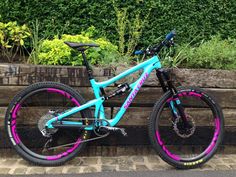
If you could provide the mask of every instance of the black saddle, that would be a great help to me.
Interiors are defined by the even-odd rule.
[[[81,49],[85,50],[86,48],[93,47],[99,47],[99,45],[91,43],[90,44],[88,43],[82,43],[68,42],[63,42],[66,44],[70,47],[74,49],[76,49],[81,50]]]

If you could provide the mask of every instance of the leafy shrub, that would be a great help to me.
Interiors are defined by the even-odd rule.
[[[4,23],[0,22],[0,55],[1,53],[2,57],[7,58],[9,62],[12,62],[25,44],[25,40],[31,35],[29,30],[27,26],[25,25],[21,26],[17,25],[17,22],[12,22]]]
[[[171,62],[176,64],[181,67],[194,68],[198,68],[219,69],[236,69],[236,39],[232,39],[224,40],[218,35],[217,36],[213,36],[210,40],[206,41],[202,41],[198,46],[194,47],[193,47],[188,44],[180,46],[177,50],[177,54],[173,57],[171,58]]]
[[[80,33],[82,34],[77,35],[73,35],[63,34],[60,38],[57,36],[52,40],[47,39],[43,41],[41,46],[41,50],[38,56],[39,58],[39,64],[50,65],[82,65],[82,58],[81,54],[70,48],[65,44],[64,43],[65,41],[83,43],[94,43],[99,45],[100,47],[93,48],[89,48],[86,52],[87,59],[89,60],[91,64],[95,65],[100,64],[98,65],[103,65],[116,62],[120,57],[118,50],[118,47],[114,45],[104,38],[92,39],[95,29],[96,28],[92,27],[85,32]]]

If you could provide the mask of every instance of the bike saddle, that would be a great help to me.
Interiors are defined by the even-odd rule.
[[[91,47],[99,47],[99,45],[91,43],[82,43],[68,42],[63,42],[66,44],[70,47],[74,49],[81,49],[85,47],[88,47],[86,48]]]

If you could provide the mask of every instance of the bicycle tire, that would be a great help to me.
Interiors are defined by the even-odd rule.
[[[45,166],[57,166],[61,165],[70,160],[79,154],[86,145],[86,143],[79,143],[78,139],[78,144],[69,150],[56,156],[52,156],[51,158],[42,158],[28,148],[26,148],[20,139],[16,131],[16,127],[17,125],[15,115],[19,109],[21,101],[25,98],[31,93],[41,89],[47,89],[56,90],[56,92],[60,92],[71,99],[72,101],[80,104],[80,105],[85,103],[84,98],[76,91],[70,87],[66,85],[60,83],[54,82],[40,82],[29,86],[16,95],[10,103],[5,116],[5,129],[7,133],[7,137],[11,145],[22,158],[36,165]],[[92,116],[91,111],[88,109],[82,111],[83,117],[87,117],[91,118]],[[90,133],[88,130],[86,137],[90,137]]]
[[[207,101],[211,108],[217,116],[216,126],[217,126],[214,132],[214,135],[211,140],[209,146],[200,154],[194,158],[189,158],[183,160],[178,156],[173,154],[168,150],[167,146],[162,140],[158,131],[158,126],[156,125],[160,118],[161,110],[163,110],[167,100],[173,99],[170,91],[164,94],[162,98],[154,105],[153,110],[150,116],[148,127],[149,132],[149,136],[151,143],[156,151],[163,160],[176,168],[183,169],[189,169],[198,167],[202,165],[212,158],[212,156],[216,153],[217,149],[222,141],[223,137],[224,129],[224,119],[222,111],[220,107],[216,101],[214,97],[207,93],[203,90],[195,87],[179,87],[177,95],[183,95],[183,93],[190,92]],[[209,135],[204,135],[207,136]]]

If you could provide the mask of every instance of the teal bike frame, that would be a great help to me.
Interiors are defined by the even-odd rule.
[[[54,128],[52,124],[57,121],[62,121],[63,124],[82,125],[82,122],[67,121],[63,121],[63,118],[65,118],[71,115],[88,108],[95,106],[95,120],[97,119],[106,120],[102,123],[105,127],[109,122],[109,126],[114,126],[119,122],[126,111],[130,105],[145,81],[153,70],[161,68],[161,64],[159,59],[157,55],[156,55],[151,58],[133,67],[106,81],[101,82],[97,82],[93,79],[90,79],[90,81],[95,97],[96,98],[84,104],[79,106],[80,107],[75,107],[66,111],[66,112],[59,115],[49,120],[46,125],[49,128]],[[142,69],[143,71],[140,77],[134,82],[129,85],[131,89],[131,91],[122,106],[113,119],[106,119],[106,117],[104,113],[104,109],[103,102],[105,101],[105,97],[101,95],[101,89],[103,89],[114,83],[119,80],[136,72]],[[86,130],[93,130],[94,126],[91,125],[84,128]]]

